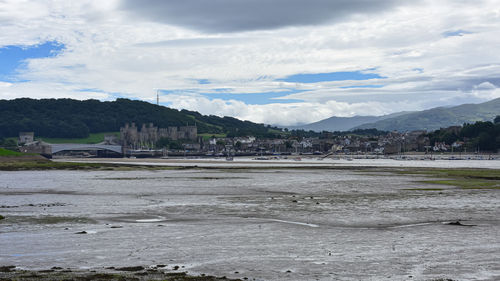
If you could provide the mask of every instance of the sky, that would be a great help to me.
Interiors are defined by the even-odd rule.
[[[161,104],[173,108],[199,111],[203,114],[234,117],[255,122],[285,126],[312,123],[332,116],[379,115],[469,103],[479,103],[500,97],[500,6],[497,0],[443,0],[439,1],[423,0],[183,0],[89,0],[69,1],[47,0],[0,0],[0,99],[31,98],[61,98],[111,100],[126,98],[154,103],[158,92]]]

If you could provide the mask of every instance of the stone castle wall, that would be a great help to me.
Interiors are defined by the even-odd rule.
[[[129,147],[133,147],[137,148],[142,147],[152,147],[161,138],[167,138],[173,140],[197,140],[197,126],[188,126],[161,128],[156,127],[151,123],[147,125],[144,123],[139,131],[134,122],[130,126],[127,122],[124,127],[120,128],[120,137],[123,145]]]

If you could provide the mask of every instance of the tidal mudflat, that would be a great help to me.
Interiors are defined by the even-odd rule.
[[[457,280],[498,280],[500,276],[500,192],[496,183],[482,188],[464,188],[441,182],[444,178],[429,178],[429,174],[402,172],[396,169],[370,169],[353,167],[346,169],[303,167],[299,169],[281,167],[228,169],[218,167],[210,169],[192,168],[188,169],[107,171],[2,171],[0,178],[0,214],[5,217],[0,223],[0,265],[13,265],[27,269],[67,268],[96,269],[111,267],[165,265],[164,270],[259,280],[432,280],[442,278]]]

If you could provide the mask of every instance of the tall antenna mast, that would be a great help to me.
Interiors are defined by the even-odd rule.
[[[159,105],[159,94],[158,90],[156,91],[157,95],[157,105]]]

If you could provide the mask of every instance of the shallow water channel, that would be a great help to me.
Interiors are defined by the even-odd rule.
[[[0,172],[0,214],[7,218],[0,222],[0,265],[15,265],[29,269],[45,269],[55,266],[77,268],[166,264],[168,269],[178,266],[192,274],[204,274],[260,280],[430,280],[436,278],[450,278],[456,280],[500,280],[500,190],[463,190],[448,186],[428,185],[416,182],[423,177],[360,170],[326,169],[215,169],[116,171],[36,171]],[[460,226],[446,224],[458,220],[474,226]],[[421,190],[437,187],[444,190]]]

